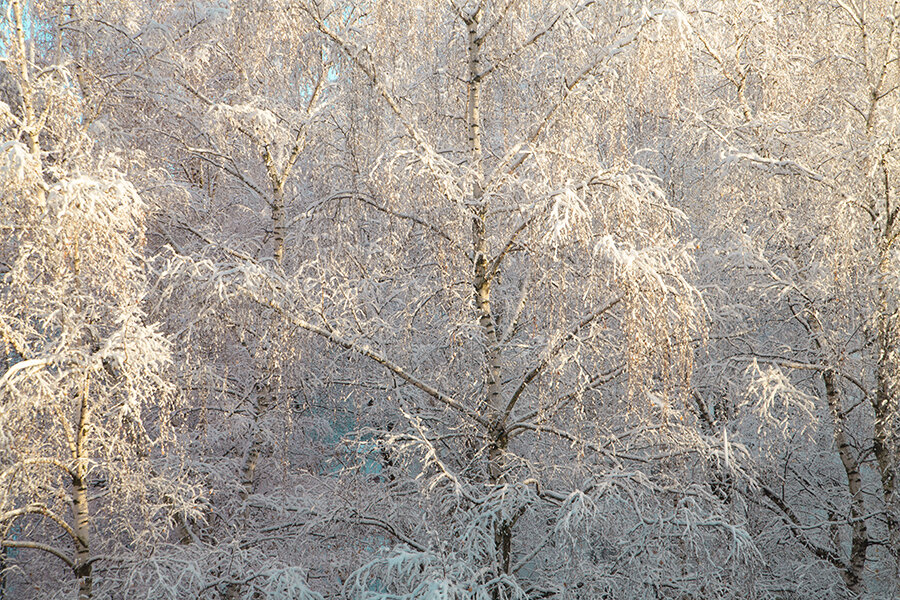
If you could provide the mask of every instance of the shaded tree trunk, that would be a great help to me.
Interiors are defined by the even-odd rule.
[[[823,376],[829,408],[832,416],[834,429],[834,441],[847,478],[848,491],[850,495],[851,539],[851,547],[849,560],[841,573],[848,590],[855,597],[860,597],[864,589],[862,581],[869,541],[865,515],[865,506],[858,457],[854,455],[853,450],[848,441],[844,430],[845,422],[836,373],[831,368],[823,372]]]
[[[90,546],[90,514],[87,490],[87,462],[88,458],[85,446],[86,439],[88,432],[88,422],[90,409],[88,399],[89,389],[86,383],[81,391],[78,412],[78,420],[76,434],[75,452],[72,479],[72,506],[75,553],[74,569],[79,585],[78,600],[88,600],[92,598],[93,588],[92,566]]]

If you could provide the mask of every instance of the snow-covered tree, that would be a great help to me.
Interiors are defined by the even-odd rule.
[[[352,416],[343,469],[329,486],[319,478],[310,488],[281,486],[295,505],[292,545],[326,535],[335,558],[344,593],[354,597],[517,597],[727,593],[742,588],[754,557],[752,542],[718,497],[684,474],[730,456],[727,441],[699,434],[685,409],[694,343],[703,336],[700,301],[692,285],[686,217],[670,203],[657,178],[637,163],[620,98],[639,90],[647,75],[641,63],[648,56],[682,52],[684,33],[680,12],[585,3],[410,5],[400,2],[369,6],[279,3],[252,6],[276,24],[287,18],[318,30],[319,55],[331,58],[335,105],[329,109],[329,155],[342,166],[315,182],[321,194],[296,205],[281,259],[275,243],[272,258],[214,232],[201,234],[197,253],[174,252],[167,270],[175,290],[196,289],[193,302],[215,314],[249,300],[289,337],[267,336],[269,351],[287,368],[290,348],[304,348],[296,360],[314,366],[320,394],[348,396]],[[268,132],[299,130],[303,114],[266,112],[258,103],[218,106],[209,101],[209,115],[263,156],[252,171],[265,183]],[[248,196],[273,199],[277,188],[257,185],[220,150],[209,149],[220,176]],[[331,574],[306,558],[310,577],[326,580]],[[252,575],[235,582],[245,593],[253,588]],[[304,480],[288,472],[285,482]]]
[[[687,123],[702,135],[675,144],[685,166],[678,182],[703,242],[701,262],[712,320],[710,359],[697,375],[697,405],[710,427],[724,428],[753,451],[752,475],[742,485],[755,506],[756,535],[769,560],[770,585],[806,597],[895,596],[897,592],[896,418],[897,334],[895,145],[897,4],[893,2],[784,2],[770,4],[720,3],[707,13],[699,3],[692,23],[699,87],[709,91],[694,102]],[[814,573],[828,574],[797,578],[800,565]]]
[[[0,263],[0,540],[5,553],[16,549],[18,557],[3,563],[14,575],[7,593],[23,594],[27,584],[44,597],[64,594],[75,582],[79,599],[108,593],[111,586],[97,586],[96,572],[115,573],[120,560],[154,537],[163,505],[172,504],[178,476],[166,473],[162,453],[170,436],[169,418],[176,393],[167,377],[171,347],[157,325],[148,321],[142,307],[149,286],[143,250],[146,206],[135,189],[115,167],[115,154],[87,155],[92,143],[80,123],[82,100],[68,65],[45,61],[28,46],[23,2],[12,1],[5,8],[7,20],[3,26],[4,65],[11,102],[0,103],[0,175],[2,179]]]
[[[156,598],[886,598],[896,596],[898,563],[896,143],[898,4],[884,0],[619,2],[519,0],[332,2],[324,0],[38,2],[3,2],[0,175],[3,179],[0,248],[0,534],[10,583],[30,577],[37,597],[64,580],[57,593]]]

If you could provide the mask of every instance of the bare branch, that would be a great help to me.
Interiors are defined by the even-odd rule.
[[[53,555],[61,560],[71,569],[75,570],[75,563],[61,551],[54,547],[49,545],[37,542],[13,540],[0,540],[0,546],[14,548],[22,548],[39,550]]]
[[[551,360],[566,344],[577,336],[579,332],[617,305],[624,297],[619,296],[583,319],[565,335],[558,340],[552,348],[548,349],[542,358],[525,376],[520,384],[510,398],[503,413],[502,422],[506,421],[526,387],[544,370]]]

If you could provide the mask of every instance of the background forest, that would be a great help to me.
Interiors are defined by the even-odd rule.
[[[0,598],[202,600],[885,599],[900,597],[900,94],[900,2],[884,0],[438,0],[3,0],[0,16]]]

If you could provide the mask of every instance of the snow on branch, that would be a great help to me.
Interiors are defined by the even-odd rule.
[[[345,590],[348,596],[365,600],[490,600],[498,590],[502,590],[502,597],[512,600],[524,600],[526,596],[514,577],[508,575],[492,576],[476,568],[477,563],[457,553],[420,552],[401,546],[390,550],[358,569],[348,580]]]
[[[31,154],[23,143],[16,141],[8,141],[0,145],[0,179],[6,186],[22,186],[27,182],[35,182],[40,175],[40,165],[37,159]]]
[[[796,161],[787,159],[779,159],[764,157],[755,152],[740,152],[733,148],[726,152],[722,152],[721,157],[725,164],[745,162],[762,169],[767,170],[777,175],[800,175],[817,182],[822,182],[825,177]]]
[[[773,425],[777,428],[786,431],[794,416],[793,412],[798,412],[804,417],[801,422],[810,422],[814,420],[815,398],[797,387],[782,371],[777,364],[771,364],[763,369],[755,357],[745,371],[745,375],[749,380],[747,391],[747,403],[760,420],[758,432],[768,425]]]

